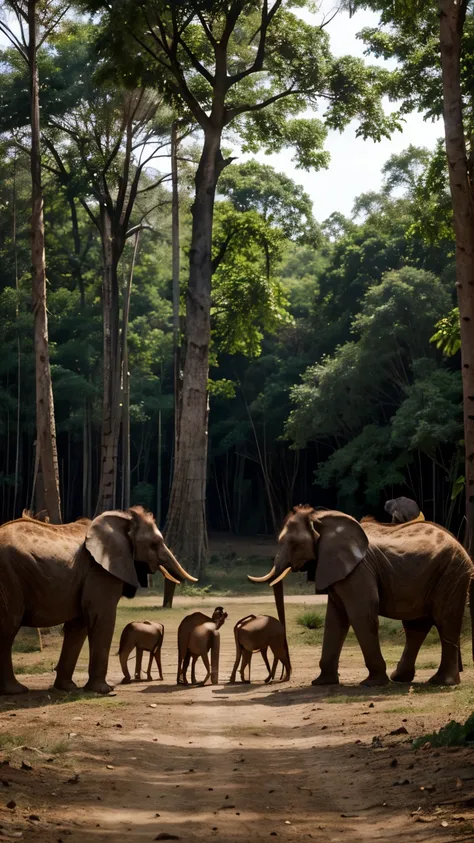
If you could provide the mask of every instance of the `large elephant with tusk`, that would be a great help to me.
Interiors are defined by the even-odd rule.
[[[360,523],[350,516],[336,511],[298,506],[287,516],[278,540],[278,550],[272,570],[264,577],[248,579],[259,582],[267,581],[274,587],[275,599],[280,620],[284,623],[283,578],[292,571],[307,571],[308,579],[315,581],[316,591],[329,593],[319,676],[312,684],[338,684],[340,655],[348,630],[352,626],[362,650],[369,674],[362,685],[383,685],[389,681],[378,638],[378,615],[403,621],[407,641],[400,661],[390,679],[409,683],[414,678],[417,653],[431,628],[435,624],[440,636],[442,652],[440,666],[429,682],[444,685],[458,685],[460,662],[459,643],[463,615],[468,592],[470,596],[471,622],[474,631],[474,566],[469,556],[452,534],[433,523],[420,521],[388,525],[371,520]]]
[[[85,689],[107,694],[111,689],[106,680],[109,654],[115,623],[117,604],[121,596],[134,597],[138,586],[147,587],[148,574],[160,570],[166,580],[175,583],[197,580],[184,570],[165,543],[152,515],[139,506],[125,511],[104,512],[92,521],[84,520],[65,525],[54,525],[23,517],[0,527],[0,693],[17,693],[28,690],[15,679],[11,652],[14,639],[21,626],[42,627],[64,624],[64,640],[56,672],[55,688],[68,691],[77,688],[72,678],[81,649],[87,636],[89,640],[89,680]]]

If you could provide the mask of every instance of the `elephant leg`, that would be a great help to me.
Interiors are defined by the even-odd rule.
[[[349,627],[349,620],[343,603],[337,596],[330,593],[328,597],[322,652],[320,662],[320,675],[313,681],[311,685],[324,685],[339,684],[338,666],[341,652]]]
[[[378,617],[378,605],[372,604],[364,609],[364,607],[359,607],[357,613],[350,617],[350,621],[362,651],[367,669],[369,673],[368,677],[359,684],[366,686],[382,686],[388,684],[389,680],[386,670],[386,664],[381,651],[378,633],[379,624]]]
[[[202,683],[201,684],[205,685],[211,676],[211,665],[209,660],[209,656],[207,652],[202,653],[202,658],[206,671],[206,675]],[[196,656],[196,662],[197,660],[198,656],[197,658]]]
[[[12,648],[14,640],[19,628],[15,631],[10,633],[1,632],[0,637],[0,694],[16,694],[28,692],[28,688],[17,681],[14,675],[12,659]]]
[[[107,683],[106,679],[110,649],[112,641],[115,624],[115,606],[114,611],[105,613],[95,620],[91,628],[89,628],[88,633],[90,655],[89,660],[89,679],[83,690],[104,694],[108,693],[114,688]]]
[[[151,671],[153,663],[154,656],[153,651],[149,651],[149,657],[146,675],[147,679],[147,681],[153,681],[153,679]]]
[[[135,677],[135,681],[141,681],[141,673],[143,653],[143,649],[137,646],[136,649],[136,654]]]
[[[236,679],[236,674],[239,667],[240,662],[241,662],[243,650],[241,646],[236,656],[230,679],[231,684],[235,683]]]
[[[83,618],[78,618],[64,623],[64,637],[60,657],[56,669],[56,679],[54,683],[54,687],[60,690],[67,691],[72,691],[78,688],[72,678],[79,656],[87,635],[87,629]]]
[[[408,683],[412,681],[415,675],[415,664],[418,653],[423,643],[433,624],[431,619],[427,618],[423,618],[413,620],[403,621],[406,639],[404,650],[401,658],[395,670],[390,677],[392,681],[404,683]]]
[[[271,681],[275,678],[276,671],[279,659],[275,654],[274,656],[271,671],[269,677],[264,681],[267,683]]]
[[[241,679],[242,683],[250,684],[250,677],[252,653],[244,649],[242,656],[240,671]],[[248,665],[249,670],[248,675],[247,681],[244,676],[245,669]]]
[[[460,638],[458,645],[458,668],[459,672],[463,672],[463,665],[461,649],[461,640]]]
[[[161,658],[161,647],[155,651],[153,655],[155,659],[157,666],[159,676],[159,680],[163,681],[163,676]],[[151,665],[150,668],[151,670]]]
[[[436,673],[429,679],[429,683],[437,685],[450,686],[456,685],[460,683],[459,667],[462,662],[460,652],[460,630],[450,628],[452,624],[436,624],[438,629],[441,641],[441,660],[440,665]],[[462,620],[462,615],[459,620],[459,624],[455,623],[454,626],[461,626]]]
[[[183,684],[189,684],[187,678],[187,673],[191,657],[189,650],[187,650],[183,658],[182,667],[182,678]]]
[[[260,652],[261,652],[262,658],[268,671],[268,675],[266,679],[265,678],[265,683],[268,684],[272,679],[272,670],[270,666],[267,654],[267,648],[263,648]]]

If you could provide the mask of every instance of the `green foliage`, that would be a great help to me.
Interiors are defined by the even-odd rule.
[[[448,357],[455,355],[461,348],[459,313],[459,307],[454,307],[449,314],[438,321],[435,326],[436,330],[430,340]]]
[[[458,721],[452,720],[438,731],[418,738],[413,741],[413,749],[419,749],[428,743],[435,747],[464,746],[472,746],[474,743],[474,714],[471,714],[463,724],[459,723]]]
[[[297,616],[296,621],[297,624],[311,630],[319,629],[324,626],[324,615],[317,611],[308,609],[304,611],[304,612]]]

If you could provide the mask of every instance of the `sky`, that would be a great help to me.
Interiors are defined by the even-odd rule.
[[[411,144],[433,148],[438,138],[443,135],[442,124],[423,121],[422,115],[414,113],[406,117],[403,132],[395,132],[390,139],[384,139],[379,143],[355,137],[355,123],[343,132],[331,131],[327,137],[326,148],[330,153],[331,159],[328,169],[310,173],[294,168],[291,149],[269,156],[263,153],[251,156],[243,156],[240,160],[252,157],[281,171],[303,186],[312,199],[316,219],[321,222],[336,210],[350,216],[355,197],[364,192],[379,189],[381,184],[381,170],[385,162],[392,154],[401,152]],[[327,28],[331,41],[331,49],[334,55],[348,54],[363,57],[364,45],[355,35],[366,26],[377,26],[378,16],[370,11],[360,11],[350,19],[347,13],[338,13]],[[317,15],[304,14],[308,22],[319,22],[324,15],[330,17],[331,9],[335,7],[334,0],[323,0],[320,11]],[[376,60],[369,58],[371,64]]]

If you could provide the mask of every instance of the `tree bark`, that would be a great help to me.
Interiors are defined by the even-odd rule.
[[[46,271],[44,237],[44,211],[41,176],[40,119],[39,104],[39,83],[37,61],[37,0],[28,0],[28,29],[29,33],[28,58],[30,77],[31,107],[31,168],[32,190],[31,242],[32,254],[32,301],[34,317],[34,334],[36,377],[36,408],[37,448],[39,452],[45,505],[52,523],[61,523],[61,511],[54,408],[50,366],[46,301]]]
[[[99,492],[96,508],[96,515],[103,511],[115,509],[116,503],[118,456],[121,422],[120,393],[119,313],[119,304],[117,266],[115,255],[115,247],[108,210],[102,204],[101,209],[101,225],[103,256],[103,274],[102,297],[103,319],[103,408],[101,444],[101,468]]]
[[[463,120],[463,105],[461,85],[461,63],[462,37],[466,12],[466,0],[456,4],[449,0],[439,0],[440,22],[440,41],[443,90],[443,111],[446,149],[456,242],[456,285],[460,319],[464,420],[466,499],[466,529],[465,544],[472,558],[474,553],[474,208],[471,177],[471,166],[467,156]]]
[[[178,425],[177,447],[166,530],[167,542],[173,549],[184,566],[199,575],[207,550],[205,499],[207,464],[208,416],[208,386],[212,260],[212,235],[213,213],[216,185],[222,166],[219,133],[207,130],[203,150],[195,179],[196,191],[192,212],[192,234],[190,254],[190,272],[186,306],[186,341],[181,398],[181,410]]]

